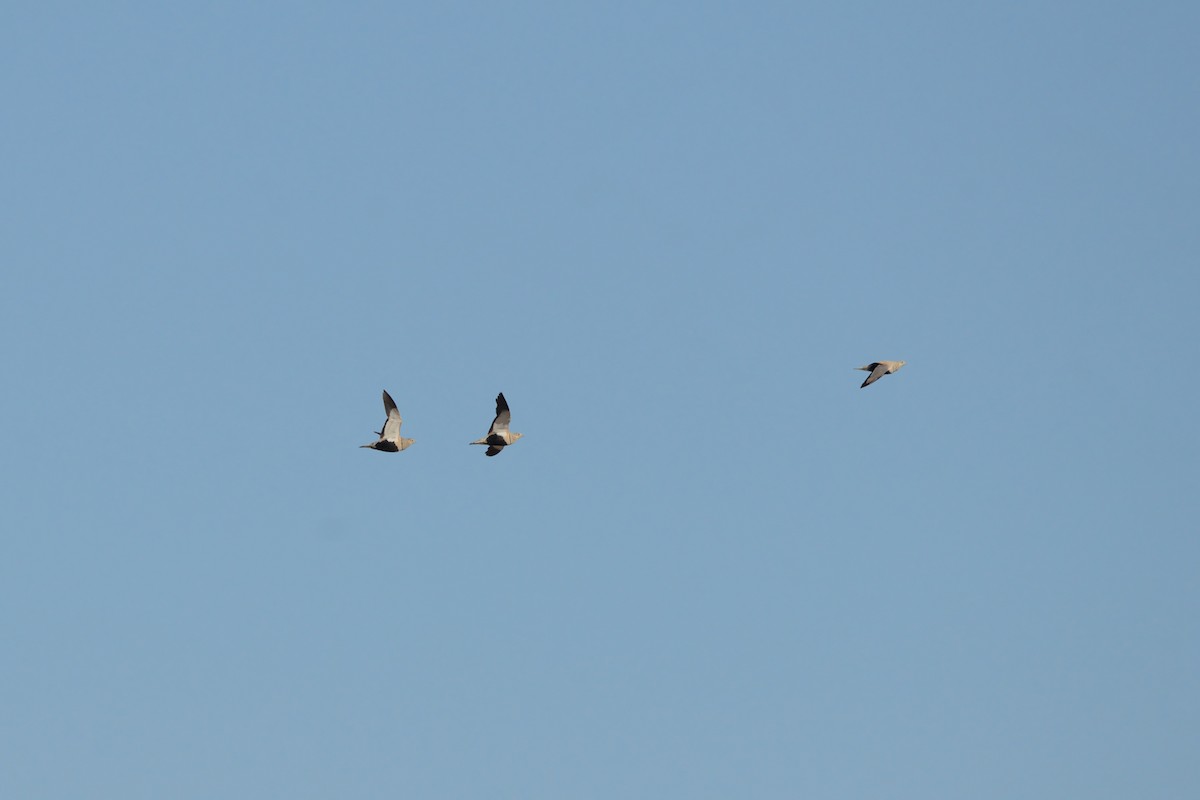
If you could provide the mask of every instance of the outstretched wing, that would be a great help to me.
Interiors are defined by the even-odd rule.
[[[381,438],[393,442],[398,441],[402,419],[395,403],[387,391],[383,391],[383,401],[385,409],[387,413],[387,418],[380,434]]]
[[[874,363],[869,365],[872,369],[870,374],[859,387],[863,388],[878,380],[881,377],[889,371],[887,365],[880,363]]]
[[[499,393],[496,399],[496,416],[493,421],[489,430],[489,438],[494,434],[508,432],[511,416],[509,407],[503,393]]]

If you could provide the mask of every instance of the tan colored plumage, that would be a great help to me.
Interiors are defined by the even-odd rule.
[[[877,380],[884,375],[894,373],[907,363],[904,361],[877,361],[855,369],[860,370],[869,371],[871,374],[865,379],[859,388],[864,388]]]
[[[400,437],[400,429],[403,421],[394,401],[385,389],[382,396],[386,414],[385,423],[382,430],[378,432],[379,440],[359,447],[366,448],[387,452],[396,452],[401,451],[413,444],[414,440]]]
[[[487,445],[488,449],[484,454],[490,457],[502,452],[503,448],[512,444],[524,434],[509,431],[511,413],[505,397],[501,392],[496,399],[496,415],[490,427],[488,435],[478,440],[471,442],[472,445]]]

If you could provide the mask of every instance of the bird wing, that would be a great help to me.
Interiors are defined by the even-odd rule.
[[[493,421],[489,430],[489,437],[494,434],[507,432],[509,427],[511,416],[509,407],[502,392],[496,397],[496,416]]]
[[[396,411],[397,407],[394,401],[388,392],[385,389],[382,394],[383,402],[385,408],[385,412],[390,416],[391,412]]]
[[[864,381],[859,388],[864,388],[877,380],[888,372],[888,366],[881,363],[874,363],[869,365],[872,369],[871,373]]]
[[[400,428],[402,423],[402,419],[396,405],[390,395],[384,390],[383,395],[384,406],[387,412],[387,418],[380,434],[381,438],[386,440],[395,441],[399,439]]]
[[[502,451],[503,447],[501,446],[492,445],[487,448],[485,455],[490,457],[494,456]]]

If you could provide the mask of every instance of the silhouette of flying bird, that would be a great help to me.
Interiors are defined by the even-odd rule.
[[[492,423],[487,436],[478,440],[471,442],[472,445],[488,445],[485,455],[490,457],[500,453],[503,448],[514,443],[518,439],[524,434],[510,432],[509,427],[511,415],[509,407],[502,392],[496,397],[496,415]]]
[[[408,448],[415,440],[399,436],[402,423],[402,418],[391,396],[384,390],[382,397],[386,413],[386,419],[381,431],[377,432],[379,440],[359,447],[387,452],[397,452]]]
[[[904,361],[879,361],[855,369],[869,371],[871,374],[865,379],[859,388],[863,388],[871,384],[884,375],[894,373],[907,363]]]

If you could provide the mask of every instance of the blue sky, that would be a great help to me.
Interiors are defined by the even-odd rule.
[[[1191,3],[679,3],[207,4],[186,8],[131,2],[104,8],[52,3],[0,11],[3,284],[0,312],[5,371],[0,559],[2,796],[28,798],[375,798],[1181,797],[1200,783],[1196,379],[1195,369],[1200,116],[1194,36],[1200,13]],[[382,388],[395,397],[415,446],[394,456],[358,449],[382,423]],[[524,439],[495,459],[466,444],[485,433],[502,390]],[[860,392],[859,364],[906,359],[904,370]]]

